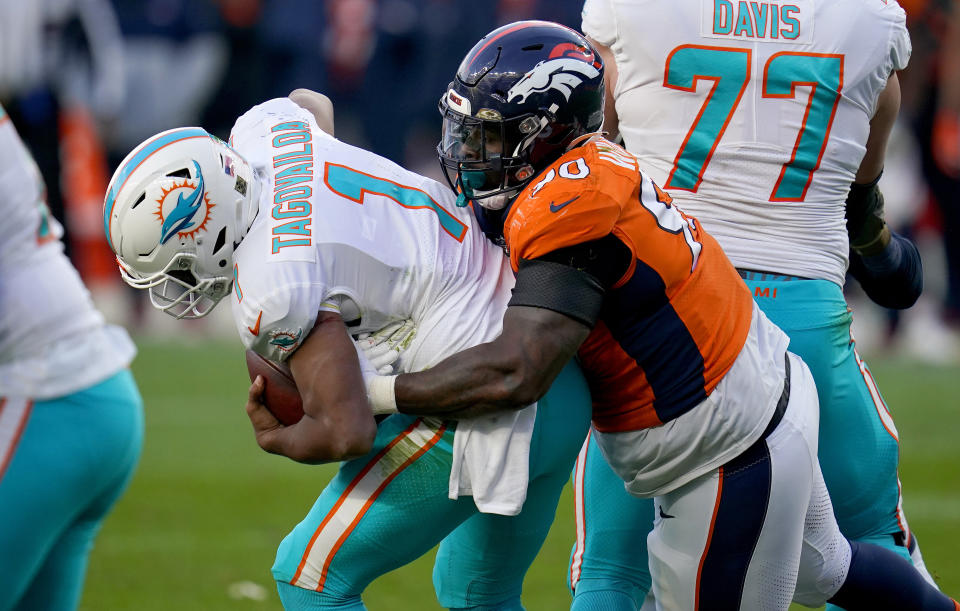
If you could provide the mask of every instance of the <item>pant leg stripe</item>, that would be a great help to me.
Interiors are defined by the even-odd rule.
[[[869,392],[881,423],[887,432],[897,443],[899,449],[899,436],[891,414],[881,395],[874,379],[866,364],[854,348],[854,355],[865,384]],[[898,498],[896,512],[898,526],[905,536],[905,540],[909,542],[910,533],[902,506],[902,490],[898,476],[897,480],[898,490]]]
[[[766,516],[772,486],[772,467],[768,448],[764,440],[760,440],[738,457],[721,467],[717,498],[706,547],[698,570],[695,609],[699,611],[735,611],[739,609],[746,577]]]
[[[586,528],[585,487],[585,474],[588,451],[592,433],[589,431],[576,461],[574,475],[574,493],[576,541],[570,568],[570,587],[574,592],[581,576],[583,556],[585,551]]]
[[[301,583],[300,577],[307,565],[308,561],[314,553],[314,547],[319,537],[331,521],[338,513],[344,504],[351,500],[350,495],[361,483],[379,461],[394,447],[401,441],[406,438],[422,423],[421,419],[417,419],[398,435],[380,451],[373,458],[357,475],[350,483],[324,518],[313,535],[304,552],[297,570],[291,581],[291,584],[309,588],[317,587],[318,576]]]
[[[326,559],[316,590],[321,592],[332,560],[337,552],[379,495],[399,473],[434,446],[442,437],[445,431],[446,426],[441,426],[427,443],[423,445],[399,467],[383,480],[371,496],[366,500],[361,509],[345,531],[340,536]]]
[[[912,543],[912,534],[909,528],[903,508],[902,486],[898,475],[897,480],[898,495],[896,511],[897,522],[898,526],[903,534],[904,540],[904,545],[909,551]]]
[[[421,419],[417,419],[374,456],[348,485],[316,530],[307,546],[297,570],[290,583],[299,587],[322,591],[328,570],[335,555],[376,499],[395,477],[437,443],[442,437],[447,427],[443,426],[435,431],[423,424]],[[396,456],[401,452],[409,456]],[[417,449],[410,454],[412,447]],[[384,468],[375,469],[378,465]],[[404,459],[397,464],[399,458]]]
[[[723,491],[724,473],[724,469],[722,465],[719,469],[719,475],[717,493],[710,524],[708,529],[707,540],[699,563],[696,581],[695,602],[694,607],[695,611],[699,611],[700,607],[700,601],[701,583],[705,560],[710,549],[713,534],[721,501]]]
[[[1,481],[16,449],[32,410],[33,404],[32,400],[0,397],[0,479]]]
[[[417,419],[378,453],[360,472],[348,486],[322,521],[308,543],[297,569],[290,583],[296,585],[311,553],[317,538],[347,499],[352,491],[377,462],[398,442],[409,434],[420,424],[421,420]]]
[[[877,413],[880,419],[882,424],[890,436],[899,443],[899,439],[898,432],[888,408],[882,398],[871,373],[855,348],[854,349],[854,356],[866,386],[873,401]]]

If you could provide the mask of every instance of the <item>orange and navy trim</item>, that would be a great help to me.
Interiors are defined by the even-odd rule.
[[[698,344],[668,296],[664,281],[655,269],[637,259],[634,271],[624,284],[608,293],[604,317],[581,348],[581,361],[590,383],[595,408],[594,421],[599,430],[608,430],[611,417],[619,417],[631,406],[634,411],[618,425],[634,428],[644,428],[670,421],[699,405],[708,395],[705,360]],[[610,372],[620,372],[616,384],[611,384]],[[652,403],[653,413],[642,407]]]
[[[466,58],[464,63],[469,66],[482,54],[484,50],[497,40],[507,34],[530,26],[530,22],[525,22],[506,29],[491,37],[478,49],[470,57]]]
[[[730,609],[738,609],[742,595],[747,572],[764,524],[772,486],[772,467],[769,451],[765,441],[761,439],[742,454],[719,468],[719,477],[715,504],[705,547],[698,566],[694,609],[699,611],[701,601],[709,601],[711,608],[715,608],[716,601],[730,601]]]
[[[700,404],[707,396],[704,358],[696,341],[670,300],[663,280],[657,271],[642,261],[637,260],[634,272],[624,285],[612,291],[608,300],[606,322],[613,337],[623,349],[642,369],[647,383],[654,396],[653,407],[661,422],[672,420]]]

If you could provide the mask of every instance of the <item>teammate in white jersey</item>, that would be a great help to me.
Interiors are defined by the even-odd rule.
[[[61,225],[49,214],[41,174],[4,110],[0,107],[0,268],[0,558],[0,609],[59,611],[75,609],[80,600],[89,552],[99,527],[130,479],[140,454],[143,423],[141,398],[128,367],[136,351],[125,331],[103,322],[78,274],[63,253]]]
[[[262,448],[307,463],[347,459],[303,521],[281,543],[273,570],[283,604],[289,609],[362,608],[360,594],[371,580],[420,556],[442,540],[435,571],[436,592],[444,607],[518,609],[522,578],[549,529],[559,495],[589,422],[589,395],[577,368],[570,366],[545,399],[520,411],[457,422],[396,414],[375,425],[351,336],[412,320],[416,330],[396,364],[401,372],[421,370],[457,351],[497,336],[514,281],[501,251],[484,239],[469,211],[456,208],[449,189],[368,152],[338,141],[318,127],[325,118],[321,98],[301,91],[294,97],[318,116],[288,98],[269,100],[238,118],[228,146],[197,127],[162,132],[135,149],[117,169],[105,201],[104,228],[128,283],[149,290],[154,304],[177,317],[198,317],[228,295],[242,342],[263,356],[289,364],[304,401],[305,417],[293,426],[282,427],[260,403],[261,380],[253,382],[247,408]]]
[[[587,0],[583,12],[583,30],[596,44],[607,65],[607,103],[604,128],[614,138],[619,130],[625,145],[685,212],[695,216],[718,241],[743,276],[763,311],[791,337],[790,350],[801,356],[811,369],[819,391],[821,408],[819,459],[841,531],[852,540],[873,542],[906,553],[916,548],[899,504],[897,431],[870,374],[854,348],[842,287],[848,265],[874,301],[890,307],[910,307],[921,291],[920,260],[912,244],[884,227],[881,195],[876,189],[887,139],[900,103],[896,71],[905,67],[911,50],[904,12],[895,1],[843,2],[804,0],[788,4],[735,2],[728,0],[679,0],[675,2]],[[618,485],[607,467],[585,450],[586,462],[577,469],[579,529],[570,571],[576,609],[588,609],[602,598],[607,608],[631,608],[650,586],[649,574],[619,562],[617,548],[604,544],[612,538],[644,544],[643,532],[623,533],[622,515],[653,516],[654,510],[610,489]]]

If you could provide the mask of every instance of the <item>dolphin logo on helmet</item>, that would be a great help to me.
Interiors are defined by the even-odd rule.
[[[197,185],[185,200],[182,192],[179,192],[175,208],[165,217],[161,230],[161,244],[165,244],[170,238],[190,225],[201,207],[204,197],[204,179],[199,165],[194,159],[193,161],[198,181]]]

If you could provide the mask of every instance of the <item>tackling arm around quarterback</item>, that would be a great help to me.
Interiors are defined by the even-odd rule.
[[[405,413],[463,418],[499,410],[523,408],[541,398],[564,366],[573,356],[591,330],[586,325],[563,314],[539,307],[511,306],[506,311],[503,321],[503,332],[494,340],[455,354],[427,371],[396,376],[375,376],[368,384],[372,383],[370,397],[375,411],[390,411],[395,391],[397,410]]]

